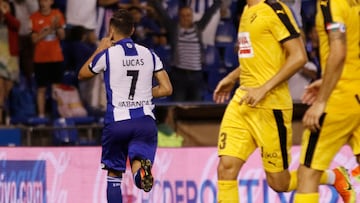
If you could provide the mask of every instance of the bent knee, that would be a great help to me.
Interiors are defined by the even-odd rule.
[[[242,167],[243,163],[241,160],[233,157],[221,157],[217,168],[218,178],[220,180],[235,180],[237,177],[241,167]]]
[[[276,192],[287,192],[288,190],[289,185],[287,181],[283,182],[285,181],[268,181],[268,183],[269,187],[273,189]]]
[[[287,192],[289,187],[290,181],[290,173],[287,171],[282,171],[284,172],[274,173],[267,173],[267,182],[270,188],[271,187],[274,191],[279,192]]]

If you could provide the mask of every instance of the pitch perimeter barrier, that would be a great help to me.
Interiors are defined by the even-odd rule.
[[[0,147],[0,203],[11,202],[21,203],[25,202],[42,203],[106,203],[106,172],[100,168],[101,147]],[[155,183],[152,191],[148,193],[138,190],[133,183],[131,172],[127,170],[122,179],[122,190],[124,203],[216,203],[216,169],[218,161],[216,147],[185,148],[159,148],[152,171],[155,177]],[[238,181],[240,198],[242,203],[293,203],[294,192],[282,193],[275,193],[266,183],[259,152],[257,150],[250,158],[239,175]],[[356,161],[349,148],[345,145],[336,156],[330,167],[342,165],[349,169],[356,167]],[[340,199],[334,188],[330,186],[320,186],[320,202],[333,203],[341,203]],[[290,169],[297,169],[300,150],[299,146],[293,146],[292,151],[292,160],[290,164]],[[352,180],[355,189],[360,200],[360,185]]]

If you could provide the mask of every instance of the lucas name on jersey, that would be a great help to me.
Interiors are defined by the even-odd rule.
[[[144,59],[140,58],[136,59],[124,59],[123,58],[122,63],[124,67],[133,66],[143,66],[144,64]]]

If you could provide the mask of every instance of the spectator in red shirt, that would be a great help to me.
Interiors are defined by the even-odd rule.
[[[20,23],[14,16],[11,11],[10,7],[9,2],[4,0],[0,0],[0,54],[1,52],[0,61],[0,125],[4,123],[4,112],[6,100],[13,85],[15,81],[18,81],[19,77],[18,52],[18,34]]]
[[[35,80],[37,87],[37,104],[39,117],[45,117],[46,91],[47,87],[51,88],[53,84],[62,82],[64,69],[63,65],[64,57],[60,43],[65,37],[65,20],[63,15],[59,9],[52,9],[53,0],[39,0],[39,10],[30,16],[32,27],[32,40],[35,45],[34,56],[34,66]]]

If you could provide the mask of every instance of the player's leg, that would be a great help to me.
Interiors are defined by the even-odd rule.
[[[345,203],[355,202],[355,192],[351,185],[350,179],[346,169],[342,167],[338,167],[332,170],[327,170],[333,158],[343,145],[345,145],[350,137],[350,133],[354,126],[351,117],[349,121],[346,114],[342,115],[336,115],[324,114],[320,121],[321,125],[321,130],[314,132],[310,132],[309,130],[305,130],[303,136],[299,170],[298,171],[298,181],[297,192],[295,195],[295,202],[319,202],[318,185],[321,184],[326,184],[333,185]]]
[[[242,160],[236,157],[228,156],[220,156],[220,160],[218,164],[217,170],[218,182],[218,191],[217,200],[218,202],[237,203],[239,202],[238,189],[238,184],[237,179],[239,172],[241,168],[245,162]]]
[[[360,182],[360,119],[358,115],[358,127],[354,129],[354,130],[350,139],[349,144],[351,147],[355,156],[356,156],[356,160],[358,165],[354,168],[352,169],[351,173],[354,178],[359,182]]]
[[[108,171],[107,182],[107,191],[106,189],[108,203],[122,203],[122,195],[121,186],[122,174],[126,169],[126,164],[128,153],[128,141],[131,135],[132,128],[130,124],[132,120],[127,120],[125,121],[116,122],[109,124],[105,125],[102,135],[102,153],[101,162],[102,168]]]
[[[252,118],[253,122],[255,138],[261,150],[262,161],[266,175],[267,183],[275,192],[284,192],[289,191],[289,188],[295,188],[296,185],[294,177],[294,173],[289,173],[288,169],[291,158],[292,134],[292,110],[290,109],[283,110],[273,109],[258,109],[258,119]]]
[[[107,199],[108,203],[122,203],[122,193],[121,188],[122,176],[122,172],[113,170],[109,169],[111,170],[108,170],[107,183],[107,191],[106,189],[107,195]]]
[[[307,167],[303,165],[300,165],[298,169],[298,183],[297,192],[295,195],[295,202],[319,202],[319,198],[318,187],[320,181],[320,177],[322,173],[322,171],[312,169]]]
[[[156,124],[153,118],[149,116],[145,116],[147,117],[137,118],[134,123],[137,129],[134,133],[133,137],[129,144],[129,156],[131,164],[131,169],[133,174],[134,180],[135,185],[140,189],[144,190],[145,192],[149,192],[152,188],[154,179],[151,172],[152,166],[154,162],[156,149],[157,149],[157,129]]]
[[[247,117],[242,114],[250,108],[246,108],[245,105],[240,106],[237,102],[231,101],[226,109],[220,128],[218,140],[218,153],[220,158],[217,169],[218,181],[217,201],[224,203],[239,203],[238,184],[237,178],[242,166],[250,155],[256,149],[256,145],[248,130],[246,118]]]
[[[145,192],[149,192],[152,188],[154,179],[151,172],[152,164],[151,160],[147,159],[141,159],[137,160],[134,160],[132,166],[132,171],[134,179],[135,184],[139,189],[143,189]]]
[[[357,163],[358,165],[354,168],[352,169],[351,174],[354,178],[356,181],[360,182],[360,154],[356,154],[355,156],[356,156]]]
[[[275,191],[280,192],[287,192],[295,190],[297,186],[298,182],[298,170],[294,170],[289,172],[288,170],[284,170],[284,171],[276,173],[270,173],[266,172],[267,176],[267,181],[270,187],[272,187]],[[336,180],[336,178],[346,178],[345,174],[335,172],[342,172],[341,168],[344,168],[342,167],[338,167],[338,168],[331,170],[330,169],[323,171],[322,170],[320,174],[319,183],[322,185],[334,185]],[[312,179],[319,179],[314,177],[313,177]]]

